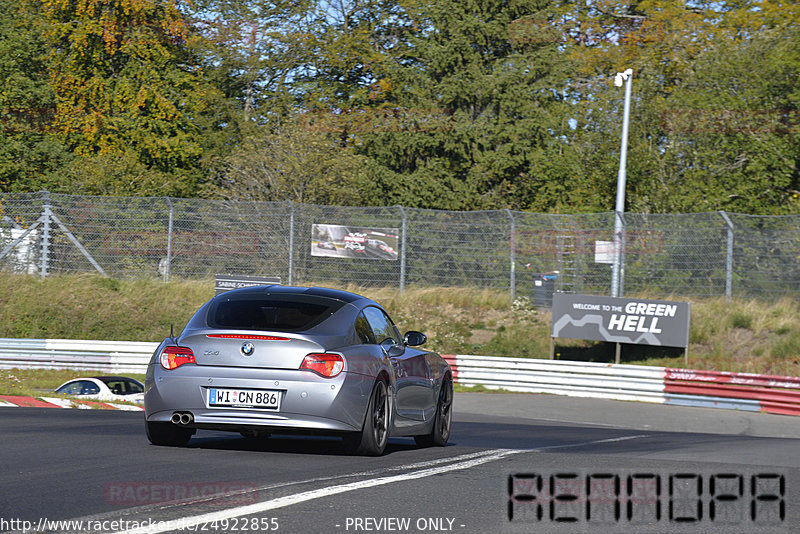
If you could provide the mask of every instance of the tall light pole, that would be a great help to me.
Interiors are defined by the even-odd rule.
[[[623,216],[625,205],[626,173],[627,143],[632,79],[633,69],[628,69],[615,75],[615,86],[620,87],[625,83],[625,92],[620,161],[618,175],[617,191],[615,213],[614,246],[614,258],[612,270],[612,297],[619,297],[624,273],[621,256],[624,243],[624,225]]]

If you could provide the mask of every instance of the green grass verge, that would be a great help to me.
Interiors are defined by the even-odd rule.
[[[488,388],[481,385],[470,386],[466,386],[458,384],[454,384],[454,391],[460,393],[517,393],[505,389],[501,389]]]

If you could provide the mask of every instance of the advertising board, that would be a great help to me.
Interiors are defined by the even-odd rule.
[[[571,338],[621,343],[676,347],[688,347],[690,316],[690,303],[683,302],[607,297],[575,294],[557,293],[553,296],[551,337]]]
[[[263,277],[240,275],[227,275],[217,274],[215,278],[215,296],[233,289],[263,285],[281,284],[281,278],[277,276],[271,277]]]
[[[398,246],[399,228],[391,228],[360,227],[328,224],[312,224],[311,256],[345,258],[360,258],[364,259],[398,261]]]

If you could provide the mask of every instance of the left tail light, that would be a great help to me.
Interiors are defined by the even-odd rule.
[[[341,373],[344,367],[344,361],[341,355],[332,353],[312,353],[305,356],[300,368],[312,371],[326,378],[332,378]]]
[[[189,363],[197,363],[193,352],[189,347],[168,346],[163,349],[160,355],[159,360],[162,367],[167,370],[172,370]]]

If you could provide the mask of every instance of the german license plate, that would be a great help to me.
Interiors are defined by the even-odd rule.
[[[281,391],[270,390],[236,389],[220,388],[208,388],[208,406],[245,407],[252,408],[279,409]]]

